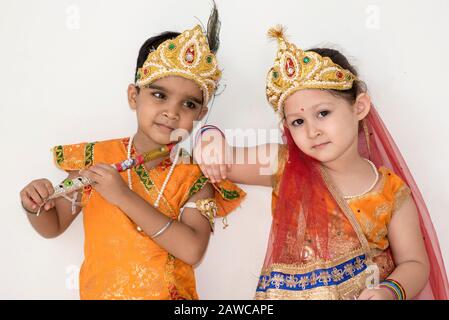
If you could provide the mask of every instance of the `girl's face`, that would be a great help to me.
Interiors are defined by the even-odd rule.
[[[138,130],[156,143],[162,145],[172,142],[170,138],[174,130],[182,129],[186,131],[191,132],[194,122],[200,120],[207,112],[207,107],[203,105],[203,97],[202,92],[196,83],[191,80],[175,76],[169,76],[155,81],[146,87],[140,89],[139,94],[132,84],[128,89],[128,97],[131,108],[136,110],[138,125]]]
[[[369,110],[370,102],[369,97],[365,94],[361,94],[353,105],[343,98],[337,97],[325,90],[309,89],[298,91],[294,93],[285,100],[284,111],[285,116],[284,123],[290,131],[294,141],[299,148],[306,154],[324,163],[336,160],[346,153],[351,152],[357,152],[358,123],[365,117]]]

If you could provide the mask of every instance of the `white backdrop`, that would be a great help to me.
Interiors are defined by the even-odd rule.
[[[196,16],[205,23],[210,10],[210,0],[181,1],[171,0],[108,1],[66,0],[1,0],[0,6],[0,135],[4,139],[0,158],[4,161],[1,187],[0,272],[0,298],[26,299],[78,299],[77,272],[83,258],[83,232],[81,215],[62,236],[51,240],[43,239],[32,229],[20,207],[19,192],[30,180],[45,177],[56,183],[66,176],[54,167],[50,149],[53,145],[124,137],[134,133],[136,128],[135,114],[127,107],[126,86],[133,81],[135,62],[140,46],[149,37],[165,30],[183,31],[197,23]],[[330,44],[344,51],[359,68],[362,78],[366,80],[377,108],[404,155],[429,207],[445,259],[449,264],[449,147],[449,107],[447,101],[447,83],[449,48],[445,33],[449,28],[449,2],[442,0],[423,1],[413,0],[378,1],[374,0],[265,1],[217,0],[222,21],[221,46],[218,57],[223,69],[223,83],[227,88],[216,100],[208,122],[224,128],[277,128],[276,118],[266,102],[264,92],[265,75],[275,56],[276,45],[267,41],[266,32],[273,24],[281,23],[287,26],[290,39],[304,48]],[[230,227],[225,230],[218,227],[212,239],[206,256],[196,271],[200,297],[204,299],[252,299],[264,254],[270,223],[270,188],[246,187],[249,196],[240,209],[229,217]]]

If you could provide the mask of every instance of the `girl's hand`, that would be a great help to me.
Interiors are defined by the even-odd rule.
[[[199,166],[206,177],[213,183],[219,182],[227,178],[227,172],[231,169],[232,149],[227,143],[225,139],[219,131],[215,129],[209,129],[202,134],[194,148],[193,153],[194,159]]]
[[[23,208],[31,213],[37,213],[40,206],[44,203],[46,199],[54,193],[54,189],[51,182],[47,179],[38,179],[31,182],[21,190],[20,195]],[[49,200],[45,205],[43,209],[47,211],[55,206],[54,200]]]
[[[366,288],[368,289],[363,290],[359,297],[358,296],[358,300],[395,300],[395,297],[392,292],[385,288],[371,289]]]
[[[88,178],[94,182],[92,186],[99,193],[110,203],[117,206],[122,202],[131,191],[122,178],[118,171],[113,167],[107,164],[101,163],[92,166],[79,172],[81,176]]]

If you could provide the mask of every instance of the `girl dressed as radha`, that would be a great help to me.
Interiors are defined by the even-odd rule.
[[[272,187],[272,224],[265,258],[255,295],[257,299],[448,299],[448,282],[437,238],[423,199],[403,158],[375,109],[367,92],[365,84],[358,77],[356,70],[341,53],[333,49],[321,48],[304,51],[286,39],[281,26],[269,30],[269,35],[277,40],[279,47],[273,67],[269,70],[266,83],[267,99],[282,120],[284,144],[272,144],[240,148],[228,146],[223,133],[216,127],[203,130],[200,143],[196,145],[195,156],[204,174],[215,182],[226,178],[237,183],[267,186]],[[267,154],[274,174],[262,174],[265,165],[258,155]],[[258,159],[255,163],[237,163],[237,159]],[[231,154],[232,162],[225,162]],[[211,158],[211,149],[217,157]]]

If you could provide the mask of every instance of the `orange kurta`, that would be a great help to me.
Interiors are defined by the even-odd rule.
[[[176,258],[160,247],[145,234],[138,231],[134,222],[117,207],[107,202],[99,193],[93,190],[84,192],[82,201],[87,201],[87,205],[83,208],[85,237],[84,250],[85,257],[80,273],[80,299],[198,299],[195,282],[193,267]],[[55,159],[57,166],[67,171],[81,169],[96,163],[116,163],[126,159],[129,137],[93,143],[84,143],[53,147]],[[177,219],[181,208],[191,196],[200,190],[209,181],[202,174],[197,165],[180,163],[175,168],[159,204],[159,210],[165,215],[173,219]],[[153,205],[167,174],[171,163],[168,159],[149,171],[142,165],[131,170],[133,190]],[[236,208],[245,196],[245,192],[227,180],[214,186],[219,215],[224,216]],[[122,171],[121,176],[127,182],[127,173]]]

